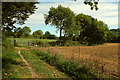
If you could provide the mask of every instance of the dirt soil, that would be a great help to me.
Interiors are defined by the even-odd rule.
[[[43,51],[44,52],[48,52],[55,53],[59,54],[66,59],[73,60],[74,60],[78,61],[79,57],[78,59],[79,55],[79,47],[80,49],[80,62],[78,63],[83,64],[87,64],[85,65],[93,67],[96,71],[102,72],[102,74],[105,74],[111,76],[109,77],[113,77],[117,78],[118,76],[118,45],[120,45],[120,44],[116,43],[106,43],[105,45],[93,46],[89,46],[85,47],[83,46],[79,46],[63,47],[48,47],[40,48],[36,48],[34,49],[39,49]]]

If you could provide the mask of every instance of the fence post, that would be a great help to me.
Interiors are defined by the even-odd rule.
[[[80,61],[80,46],[79,49],[79,58],[78,56],[79,59],[79,63]]]
[[[73,51],[73,56],[72,54],[73,58],[72,58],[74,61],[74,48]]]
[[[57,44],[56,46],[56,55],[57,53]]]

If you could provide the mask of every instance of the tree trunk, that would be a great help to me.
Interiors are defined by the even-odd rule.
[[[60,28],[60,36],[59,41],[60,39],[60,46],[61,44],[61,40],[62,32],[62,28]]]

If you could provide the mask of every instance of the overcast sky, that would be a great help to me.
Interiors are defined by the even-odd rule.
[[[71,0],[65,0],[64,1],[68,1],[66,2],[60,2],[58,1],[63,1],[63,0],[51,0],[51,3],[50,0],[49,1],[49,2],[41,0],[41,3],[39,4],[37,4],[38,9],[36,10],[35,14],[31,15],[26,22],[26,24],[25,24],[21,26],[22,25],[17,25],[18,27],[22,27],[26,26],[31,27],[29,28],[33,31],[31,33],[37,30],[42,30],[43,32],[48,31],[51,33],[57,35],[55,36],[59,36],[59,30],[56,34],[56,30],[57,30],[54,26],[46,25],[45,26],[44,20],[45,22],[44,18],[44,14],[48,13],[48,12],[51,6],[52,7],[58,7],[56,6],[61,5],[65,7],[69,7],[73,12],[77,14],[81,13],[86,14],[98,19],[98,20],[102,20],[104,22],[108,25],[109,29],[114,29],[118,28],[118,1],[120,0],[100,0],[98,7],[99,9],[98,11],[92,10],[91,10],[89,5],[86,5],[82,2],[68,2],[69,1]],[[101,2],[103,1],[108,1],[106,2]],[[85,0],[80,0],[83,1]],[[57,2],[54,2],[55,1]]]

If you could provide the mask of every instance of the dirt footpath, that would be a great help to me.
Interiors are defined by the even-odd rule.
[[[18,53],[20,56],[22,60],[27,66],[31,73],[33,78],[38,78],[37,74],[34,72],[32,68],[29,64],[24,58],[21,54],[20,49],[18,49]]]

